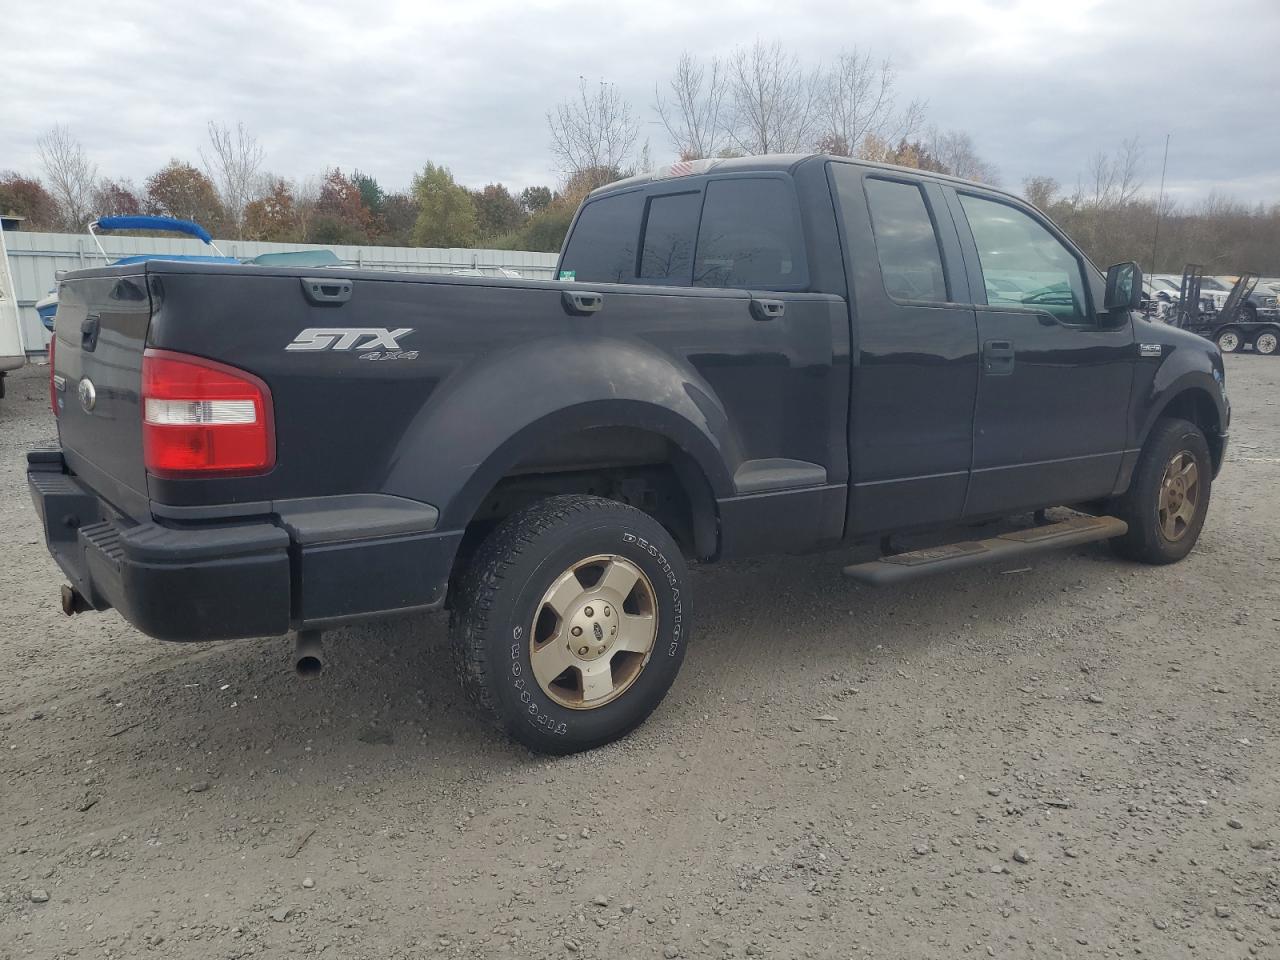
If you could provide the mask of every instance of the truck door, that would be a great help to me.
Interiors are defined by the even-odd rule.
[[[946,186],[959,231],[975,301],[981,364],[974,426],[973,473],[964,515],[977,516],[1094,499],[1112,492],[1125,450],[1127,414],[1134,360],[1132,323],[1116,323],[1100,310],[1101,277],[1048,221],[1010,198]]]
[[[842,163],[832,163],[828,169],[839,208],[853,320],[853,366],[848,429],[851,479],[846,534],[851,536],[945,522],[962,516],[970,469],[977,373],[977,327],[956,232],[941,188],[935,183]]]

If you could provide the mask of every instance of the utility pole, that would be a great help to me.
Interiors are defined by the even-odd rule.
[[[1170,138],[1172,134],[1167,134],[1165,143],[1157,205],[1157,213],[1153,239],[1153,243],[1151,263],[1151,272],[1155,273],[1157,269],[1157,263],[1156,259],[1158,247],[1159,230],[1163,211],[1163,196]]]

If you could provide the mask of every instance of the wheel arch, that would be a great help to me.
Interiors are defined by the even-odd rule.
[[[548,414],[508,439],[479,465],[448,507],[444,520],[454,529],[469,527],[477,519],[509,513],[509,504],[497,504],[496,499],[514,488],[532,497],[580,492],[628,502],[664,520],[674,536],[701,558],[717,554],[719,533],[717,492],[731,489],[732,479],[713,445],[690,424],[669,411],[641,403],[603,400]],[[631,479],[650,485],[664,475],[679,489],[684,501],[676,507],[678,516],[651,506],[617,488]],[[602,483],[615,489],[601,489]]]
[[[490,356],[442,383],[405,431],[403,444],[389,468],[385,491],[434,504],[441,512],[440,530],[466,530],[487,499],[506,478],[539,472],[559,476],[579,468],[597,470],[660,465],[667,469],[692,506],[698,553],[712,555],[718,531],[715,500],[733,494],[733,472],[742,459],[740,443],[720,400],[695,370],[642,341],[593,335],[540,338]],[[662,456],[638,456],[626,443],[634,440],[639,451],[662,449]],[[550,492],[586,492],[576,488],[556,491],[549,483]]]
[[[1163,404],[1158,406],[1146,425],[1142,437],[1142,445],[1145,445],[1153,427],[1161,419],[1180,418],[1196,424],[1204,434],[1212,457],[1215,477],[1220,468],[1225,455],[1226,431],[1222,411],[1213,394],[1203,383],[1183,383],[1177,390],[1171,390]]]

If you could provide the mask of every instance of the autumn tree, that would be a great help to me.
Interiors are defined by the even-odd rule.
[[[225,213],[213,183],[205,174],[191,164],[174,159],[163,168],[150,176],[146,182],[146,207],[148,213],[193,221],[200,224],[212,233],[221,233],[225,227]]]
[[[36,231],[52,231],[57,229],[60,215],[57,202],[39,180],[22,176],[13,170],[0,173],[0,214],[25,217],[24,229]]]
[[[295,200],[292,188],[285,179],[271,176],[267,181],[270,185],[264,196],[249,202],[245,205],[242,236],[248,240],[284,242],[298,240],[300,234]]]
[[[639,123],[629,102],[623,97],[614,84],[603,81],[593,84],[581,78],[577,95],[559,104],[546,116],[552,139],[551,150],[565,176],[572,176],[586,170],[619,168],[631,154],[639,133]]]
[[[553,191],[547,186],[531,186],[523,189],[519,196],[519,201],[524,210],[531,215],[543,210],[553,201]]]
[[[385,201],[385,193],[375,178],[356,169],[352,174],[351,179],[358,189],[364,207],[375,217],[381,214],[383,205]]]
[[[265,154],[255,137],[240,123],[233,129],[225,124],[209,121],[207,125],[209,144],[208,149],[200,149],[200,156],[210,179],[214,184],[229,226],[237,238],[243,237],[244,212],[247,205],[259,192],[261,185],[260,171]]]
[[[421,173],[414,177],[413,191],[419,210],[413,236],[416,245],[424,247],[470,247],[476,242],[478,233],[476,213],[472,196],[466,189],[457,184],[448,168],[428,162]]]
[[[82,230],[93,216],[92,203],[97,177],[97,167],[90,159],[80,143],[66,126],[57,125],[40,137],[37,144],[49,189],[59,208],[61,227],[72,230]]]
[[[368,242],[372,219],[372,214],[365,205],[359,187],[353,179],[343,174],[339,167],[327,170],[320,184],[308,233],[308,240],[315,243],[356,244]]]
[[[417,201],[410,192],[394,192],[384,195],[381,207],[381,226],[382,232],[379,237],[380,242],[393,246],[411,246],[419,212]]]
[[[471,192],[479,239],[484,239],[506,234],[516,229],[523,223],[527,216],[523,207],[503,184],[489,184],[482,189]]]
[[[122,179],[117,180],[105,179],[98,182],[94,192],[93,206],[96,216],[118,216],[137,215],[142,213],[144,204],[135,187],[130,181]]]

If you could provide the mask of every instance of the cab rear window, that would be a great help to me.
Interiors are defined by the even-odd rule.
[[[575,281],[786,290],[802,289],[807,281],[798,213],[789,183],[778,177],[748,177],[708,181],[703,188],[674,193],[635,191],[607,196],[587,203],[580,214],[561,261],[559,279]]]
[[[581,211],[562,258],[559,279],[591,282],[635,283],[638,236],[645,205],[643,192],[633,191],[626,193],[609,195],[589,202]]]

